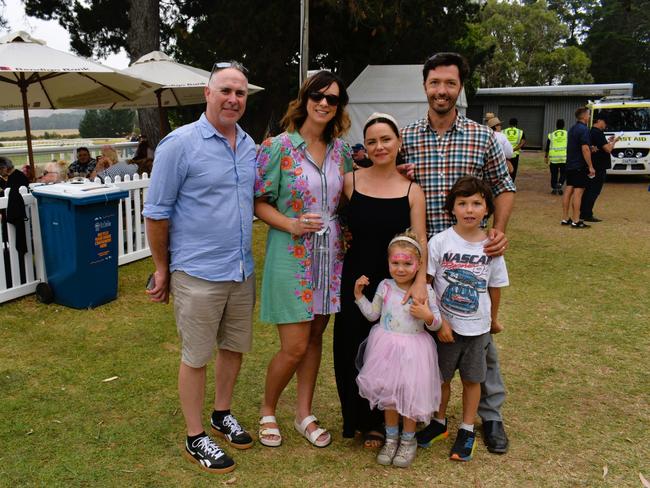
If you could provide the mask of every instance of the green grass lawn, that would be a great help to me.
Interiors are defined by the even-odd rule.
[[[340,438],[341,421],[332,367],[331,330],[327,332],[314,412],[333,433],[335,442],[326,449],[312,448],[292,429],[294,382],[282,397],[277,415],[285,440],[283,446],[274,450],[258,445],[244,453],[229,449],[239,465],[235,472],[220,476],[206,474],[180,456],[184,425],[175,390],[179,348],[171,306],[149,303],[144,294],[145,279],[153,264],[148,259],[119,268],[119,299],[98,309],[82,311],[37,303],[33,295],[0,306],[0,486],[124,487],[275,486],[407,486],[496,487],[641,487],[639,473],[650,479],[650,385],[647,372],[650,353],[650,299],[647,291],[650,280],[650,197],[647,180],[608,182],[595,211],[605,221],[583,231],[560,227],[560,199],[549,194],[548,176],[538,155],[525,153],[520,164],[519,191],[508,232],[512,244],[507,256],[511,285],[502,296],[502,320],[507,330],[497,338],[508,395],[503,415],[511,441],[510,453],[499,457],[488,453],[481,442],[471,463],[458,465],[447,460],[451,439],[420,451],[412,468],[404,470],[376,465],[373,452],[362,449],[360,441]],[[275,326],[255,322],[254,350],[245,358],[234,401],[234,412],[248,428],[255,432],[266,366],[279,345]],[[265,225],[255,223],[255,250],[259,280],[264,253]],[[450,408],[452,433],[460,420],[459,383],[455,383]],[[206,420],[210,411],[210,401],[206,401]]]

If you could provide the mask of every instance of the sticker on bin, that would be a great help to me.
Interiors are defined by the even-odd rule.
[[[111,232],[112,221],[114,220],[114,216],[109,215],[107,216],[98,216],[94,218],[94,230],[93,235],[96,258],[91,264],[95,264],[106,260],[111,259],[111,249],[109,246],[113,240]]]
[[[103,194],[109,194],[124,191],[113,184],[109,184],[97,183],[86,180],[72,180],[68,182],[36,186],[33,188],[33,192],[38,193],[68,198],[85,198],[90,195]]]

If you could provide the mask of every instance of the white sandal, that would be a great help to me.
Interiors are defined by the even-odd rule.
[[[259,442],[263,445],[269,447],[279,447],[282,443],[282,437],[280,432],[278,428],[264,428],[260,427],[258,434]],[[277,422],[275,416],[270,415],[268,416],[262,416],[259,422],[260,426],[270,423],[275,423],[277,426]],[[266,436],[275,436],[280,437],[277,439],[269,439],[264,437]]]
[[[294,420],[294,426],[297,431],[310,442],[313,446],[321,448],[328,446],[333,439],[326,429],[319,427],[310,433],[307,431],[307,427],[311,422],[318,424],[317,418],[313,415],[309,415],[303,419],[299,424],[297,420]],[[327,432],[328,436],[327,439],[323,441],[319,441],[318,438]]]

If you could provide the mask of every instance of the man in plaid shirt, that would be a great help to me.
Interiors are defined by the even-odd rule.
[[[402,154],[406,163],[403,168],[425,191],[427,210],[427,232],[429,237],[450,227],[454,223],[444,208],[445,198],[455,181],[461,176],[472,175],[485,180],[491,188],[495,199],[495,208],[493,226],[488,232],[490,242],[484,249],[487,255],[494,256],[502,255],[509,244],[504,232],[513,206],[515,186],[508,173],[504,154],[492,131],[487,127],[479,124],[459,114],[456,109],[456,101],[462,90],[464,81],[469,74],[469,66],[464,57],[455,53],[437,53],[427,60],[423,68],[424,89],[428,100],[429,109],[426,117],[402,128]],[[490,452],[502,454],[508,450],[508,440],[504,429],[500,410],[505,398],[505,389],[500,373],[496,348],[491,340],[487,350],[487,374],[485,382],[481,386],[482,393],[479,414],[483,421],[484,439]],[[447,426],[434,421],[418,433],[418,441],[421,446],[427,446],[433,440],[447,436]]]

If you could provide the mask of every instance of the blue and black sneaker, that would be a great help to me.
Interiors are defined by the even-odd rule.
[[[446,417],[444,425],[432,419],[429,425],[428,425],[416,433],[417,442],[419,447],[424,448],[430,447],[433,442],[439,440],[445,439],[448,437],[447,422]]]
[[[466,462],[472,459],[475,448],[476,448],[475,433],[461,428],[458,431],[456,439],[450,453],[450,460]]]

